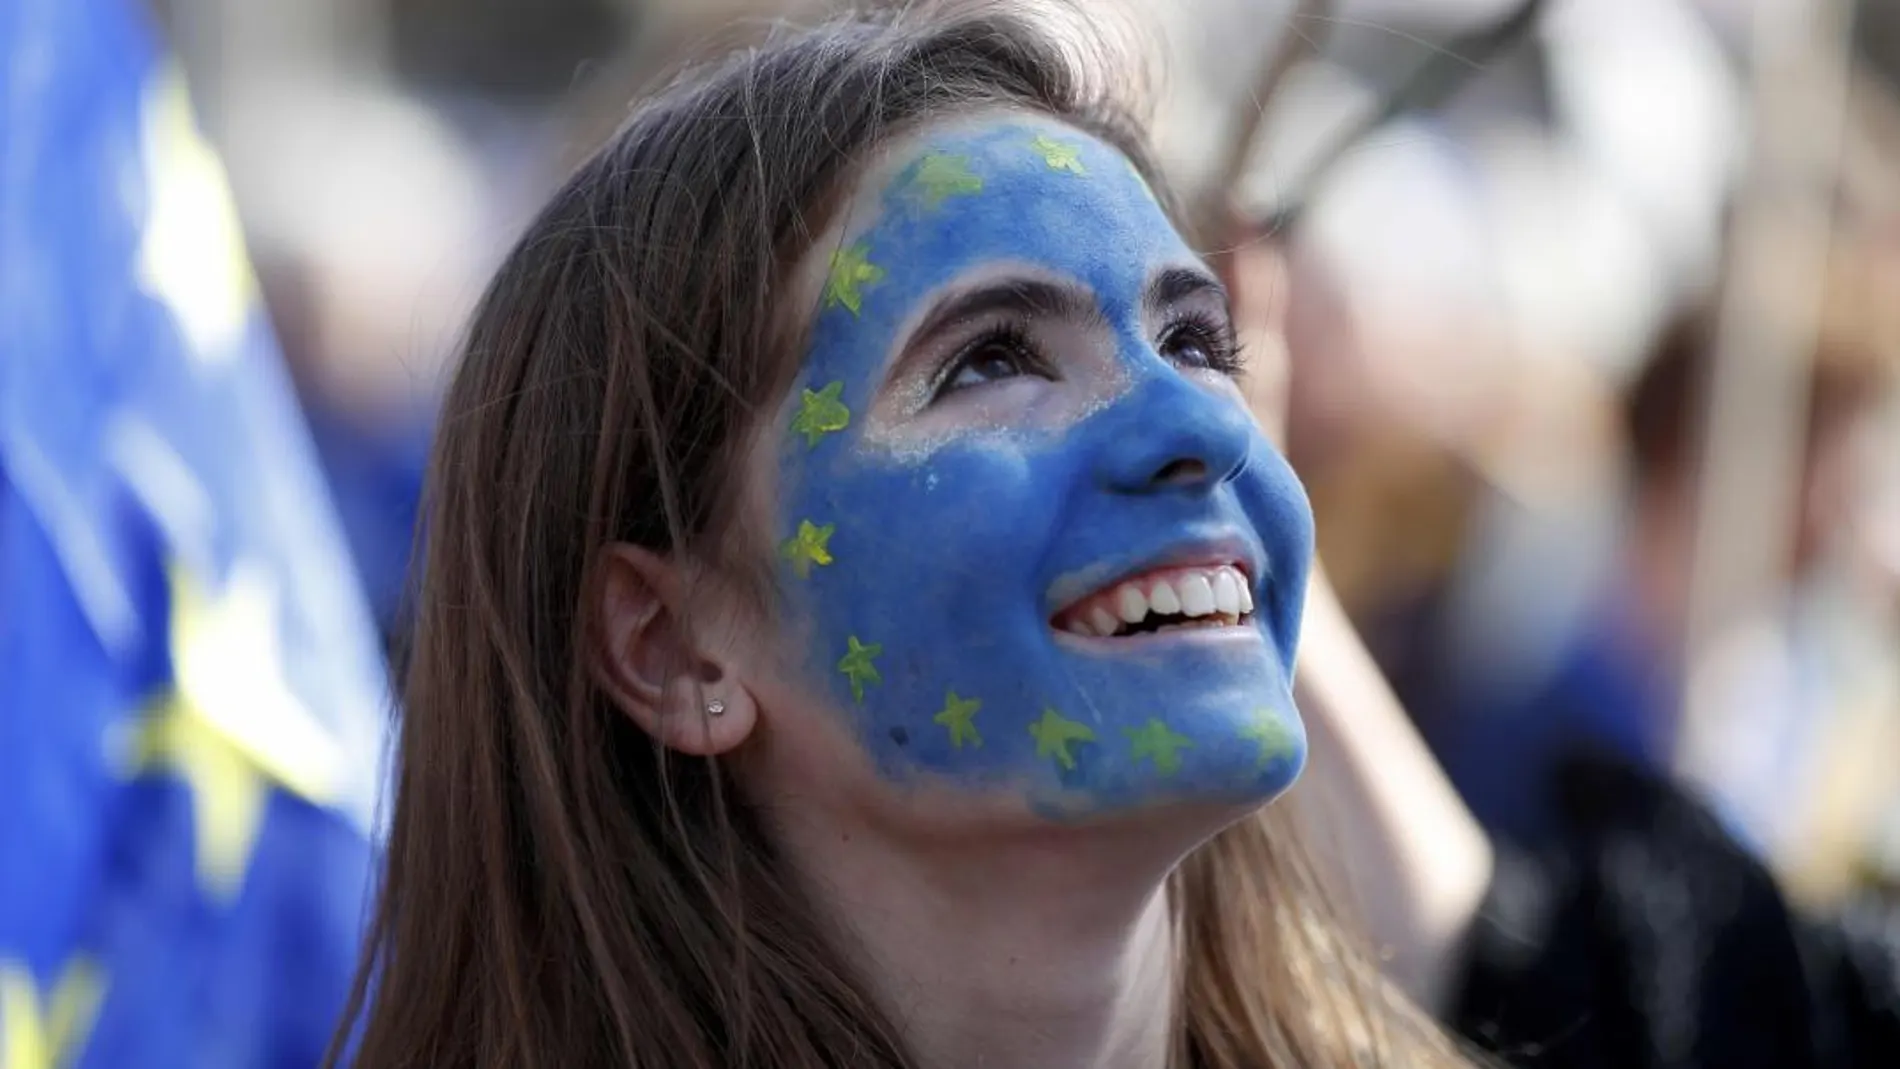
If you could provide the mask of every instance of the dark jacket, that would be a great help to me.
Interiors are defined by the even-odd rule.
[[[1900,1069],[1900,913],[1889,905],[1859,909],[1823,923],[1802,918],[1791,908],[1764,867],[1738,847],[1711,814],[1680,790],[1654,775],[1603,759],[1577,758],[1564,762],[1555,778],[1559,833],[1538,853],[1501,849],[1497,875],[1467,949],[1465,980],[1452,1023],[1464,1035],[1515,1066],[1536,1069]]]

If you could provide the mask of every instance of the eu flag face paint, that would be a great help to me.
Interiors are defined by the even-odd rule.
[[[901,783],[931,777],[967,790],[1013,794],[1052,816],[1089,815],[1181,800],[1258,800],[1277,794],[1298,774],[1306,747],[1289,688],[1312,539],[1311,513],[1296,478],[1254,424],[1228,374],[1232,336],[1220,287],[1187,248],[1129,162],[1111,147],[1055,122],[1003,117],[918,138],[874,196],[860,196],[837,241],[814,251],[826,268],[802,374],[780,423],[778,553],[786,606],[806,643],[808,665],[884,776]]]

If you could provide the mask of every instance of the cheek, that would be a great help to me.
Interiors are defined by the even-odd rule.
[[[1010,442],[952,444],[916,464],[877,466],[848,460],[827,471],[809,471],[799,479],[780,524],[791,538],[803,523],[831,526],[826,564],[810,567],[802,578],[787,570],[788,600],[808,633],[811,666],[842,705],[870,710],[869,715],[904,713],[911,703],[932,700],[932,666],[940,671],[946,651],[1017,650],[1042,624],[1037,583],[1043,546],[1049,545],[1061,506],[1061,484],[1048,469],[1048,459],[1036,462]],[[878,646],[878,682],[853,694],[837,666],[855,639],[860,646]]]
[[[1234,485],[1240,505],[1264,543],[1271,571],[1266,607],[1284,670],[1292,674],[1304,608],[1305,594],[1315,551],[1315,522],[1307,491],[1283,456],[1262,438],[1255,443],[1246,474]]]
[[[856,594],[882,602],[898,599],[937,611],[945,602],[933,596],[954,590],[967,597],[972,580],[990,583],[1019,574],[1032,563],[1030,557],[1057,512],[1053,489],[1022,453],[1008,448],[964,443],[940,449],[928,459],[892,467],[867,467],[809,480],[797,498],[809,507],[827,512],[835,526],[833,563],[812,587],[817,593],[848,581]]]

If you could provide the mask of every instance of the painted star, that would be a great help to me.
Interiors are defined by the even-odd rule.
[[[784,543],[781,552],[787,558],[794,573],[801,579],[808,578],[813,565],[829,565],[834,561],[828,549],[828,542],[835,530],[835,524],[815,525],[807,520],[801,520],[795,535]]]
[[[792,432],[805,435],[808,448],[814,447],[825,434],[844,430],[850,423],[850,412],[840,399],[843,383],[835,380],[816,392],[807,388],[802,390],[799,410],[792,422]]]
[[[206,596],[185,568],[171,569],[171,652],[174,686],[155,700],[132,740],[128,776],[166,768],[183,778],[192,793],[196,856],[200,880],[210,893],[229,898],[241,887],[274,784],[321,804],[334,801],[344,777],[342,750],[287,685],[283,670],[274,586],[262,571],[238,567],[215,599]]]
[[[855,316],[860,315],[862,300],[861,287],[873,285],[882,280],[886,273],[884,269],[868,260],[869,246],[861,242],[833,252],[830,259],[830,269],[825,298],[825,308],[842,305]]]
[[[960,699],[952,689],[947,695],[944,709],[933,717],[934,722],[947,728],[953,748],[961,749],[967,739],[973,747],[981,747],[983,740],[973,721],[974,716],[980,708],[981,702],[975,699]]]
[[[1096,737],[1093,731],[1085,725],[1065,718],[1051,708],[1046,708],[1040,720],[1027,728],[1035,740],[1037,758],[1052,758],[1065,770],[1075,769],[1075,758],[1069,751],[1070,744],[1080,742],[1094,742]]]
[[[1270,710],[1263,709],[1256,712],[1253,722],[1241,732],[1243,737],[1257,741],[1260,747],[1256,765],[1263,768],[1276,758],[1290,758],[1294,756],[1295,744],[1292,734],[1281,720]]]
[[[1085,175],[1086,171],[1081,161],[1078,148],[1056,140],[1045,135],[1037,135],[1032,142],[1032,147],[1051,170],[1065,171],[1078,175]]]
[[[54,985],[44,1006],[33,972],[24,962],[11,960],[0,962],[0,1045],[0,1069],[46,1069],[75,1064],[92,1029],[104,992],[104,981],[96,965],[82,957],[69,964]]]
[[[1150,759],[1158,771],[1164,775],[1171,775],[1178,771],[1181,765],[1179,750],[1192,747],[1191,741],[1185,736],[1173,732],[1160,719],[1150,719],[1141,729],[1124,729],[1132,744],[1132,756],[1138,761],[1144,758]]]
[[[968,156],[932,153],[923,157],[911,181],[911,190],[926,209],[936,209],[950,196],[975,194],[983,189],[983,180],[968,169]]]
[[[838,662],[837,669],[848,678],[855,701],[862,704],[865,685],[882,683],[881,677],[872,661],[883,652],[880,644],[862,644],[855,635],[848,637],[848,653]]]

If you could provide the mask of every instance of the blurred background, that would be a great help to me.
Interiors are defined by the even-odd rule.
[[[1536,840],[1540,767],[1569,746],[1597,746],[1677,770],[1711,794],[1735,828],[1805,896],[1824,902],[1865,886],[1900,887],[1900,663],[1895,597],[1900,570],[1900,431],[1891,385],[1900,361],[1900,5],[1785,0],[1342,0],[1152,0],[1137,5],[1163,44],[1158,136],[1177,185],[1192,200],[1218,182],[1265,65],[1295,35],[1303,51],[1274,89],[1237,185],[1243,206],[1264,218],[1281,211],[1292,261],[1290,453],[1314,496],[1325,564],[1420,726],[1482,819],[1500,834]],[[747,0],[165,0],[158,9],[188,73],[207,135],[222,152],[267,302],[332,484],[357,568],[386,635],[402,632],[402,580],[430,419],[460,321],[510,237],[575,156],[613,126],[634,94],[689,54],[759,33],[769,18],[825,5]]]
[[[1672,771],[1697,787],[1802,901],[1822,908],[1862,893],[1900,895],[1900,237],[1900,5],[1886,0],[1136,0],[1162,56],[1157,133],[1167,168],[1190,204],[1223,195],[1270,227],[1289,255],[1290,453],[1315,502],[1322,560],[1408,709],[1480,819],[1499,836],[1533,845],[1549,830],[1540,787],[1563,754],[1596,749]],[[411,534],[433,416],[464,317],[514,235],[572,162],[615,125],[632,98],[691,54],[760,35],[773,17],[825,9],[814,0],[156,0],[147,9],[183,72],[204,138],[221,158],[258,287],[335,509],[348,566],[335,577],[366,605],[382,650],[400,648]]]

